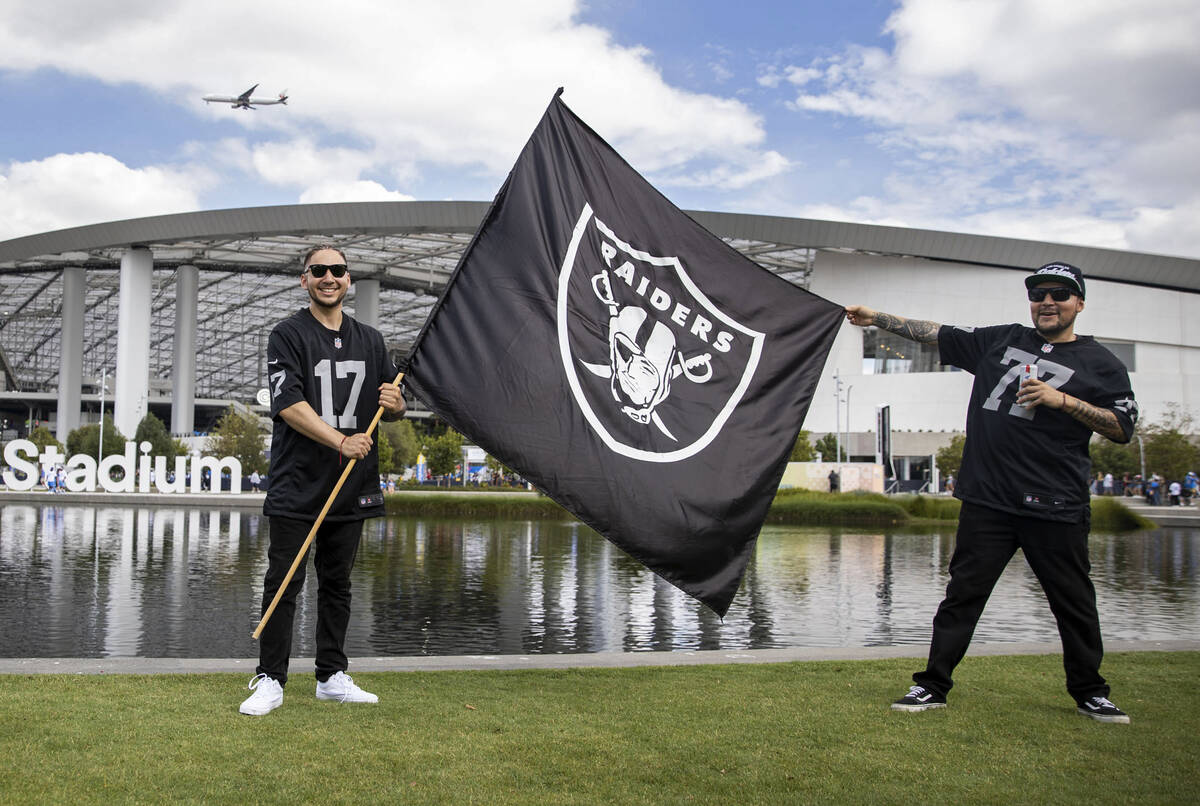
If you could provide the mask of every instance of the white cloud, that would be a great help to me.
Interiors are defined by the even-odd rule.
[[[304,204],[376,201],[413,201],[414,197],[395,191],[389,190],[377,182],[369,180],[357,180],[349,182],[341,182],[335,181],[323,182],[308,188],[300,195],[299,202]]]
[[[212,179],[202,172],[185,172],[157,167],[131,168],[110,156],[96,153],[57,154],[42,160],[10,163],[0,171],[0,239],[88,224],[164,213],[198,210],[198,194]]]
[[[735,73],[723,62],[714,62],[710,64],[710,68],[715,79],[718,83],[723,83],[727,82],[734,77]]]
[[[823,204],[801,205],[786,211],[797,217],[834,221],[846,221],[884,226],[911,227],[949,232],[956,232],[1124,250],[1132,249],[1127,225],[1117,221],[1107,221],[1100,217],[1056,211],[1047,211],[1032,217],[1023,210],[1004,209],[988,210],[965,215],[950,215],[926,205],[905,204],[892,199],[864,196],[852,200],[846,204]]]
[[[415,0],[344,0],[334,6],[313,0],[242,3],[235,0],[181,0],[171,3],[108,1],[81,5],[71,0],[0,0],[6,23],[0,30],[0,67],[23,71],[47,66],[111,83],[134,82],[176,98],[195,114],[241,124],[252,139],[281,138],[330,154],[329,142],[361,155],[334,154],[348,182],[361,178],[355,171],[404,172],[403,166],[426,164],[504,175],[557,87],[566,87],[565,101],[642,169],[688,173],[690,163],[721,162],[728,151],[760,151],[765,135],[761,118],[739,101],[669,87],[644,49],[618,46],[603,29],[576,22],[580,0],[457,0],[438,4]],[[263,96],[290,88],[290,104],[246,112],[200,102],[205,93],[237,94],[256,81]],[[255,165],[266,177],[278,172],[256,158]],[[314,165],[304,165],[303,172],[322,173]]]
[[[270,142],[254,146],[251,151],[252,164],[258,175],[272,184],[304,186],[332,181],[358,178],[371,164],[371,157],[367,152],[346,148],[321,148],[306,137],[293,140]]]
[[[716,188],[724,190],[741,190],[764,179],[779,176],[794,166],[787,158],[775,151],[769,151],[763,154],[743,154],[738,157],[731,156],[727,162],[708,169],[695,169],[685,174],[660,173],[652,177],[655,183],[667,186],[695,188]]]
[[[1200,202],[1200,93],[1200,5],[1191,0],[1146,0],[1136,3],[1096,0],[1085,3],[1048,3],[1035,0],[904,0],[889,19],[885,30],[895,38],[893,50],[852,46],[839,55],[779,70],[798,88],[792,104],[800,112],[859,120],[871,128],[870,140],[891,157],[893,166],[881,193],[834,206],[833,212],[860,220],[889,218],[893,223],[1200,256],[1200,229],[1191,223]]]
[[[797,86],[802,86],[820,77],[822,73],[818,70],[810,68],[804,68],[792,66],[786,72],[786,77],[787,81]]]
[[[777,70],[770,66],[766,66],[756,78],[756,83],[760,86],[768,88],[775,88],[782,82],[783,77]]]
[[[1140,208],[1135,211],[1134,221],[1129,227],[1130,239],[1136,243],[1149,245],[1145,251],[1177,255],[1184,254],[1197,255],[1196,245],[1200,243],[1200,200],[1193,199],[1189,202],[1170,208]]]

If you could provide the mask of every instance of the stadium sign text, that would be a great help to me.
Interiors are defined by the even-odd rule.
[[[11,490],[24,491],[32,489],[39,481],[39,465],[48,475],[61,466],[64,470],[64,488],[71,492],[94,492],[99,488],[109,493],[125,492],[200,493],[205,469],[217,483],[209,485],[211,493],[221,492],[223,471],[229,473],[229,493],[241,493],[242,469],[239,459],[231,456],[218,458],[202,456],[175,457],[172,477],[168,478],[168,457],[148,455],[152,447],[151,442],[126,442],[124,453],[105,456],[98,464],[94,456],[79,454],[67,458],[56,446],[49,446],[40,452],[35,443],[26,439],[15,439],[4,445],[3,458],[7,466],[2,475],[4,484]],[[121,473],[121,478],[113,478],[118,469]]]

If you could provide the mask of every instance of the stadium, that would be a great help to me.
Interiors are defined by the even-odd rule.
[[[179,436],[203,433],[231,403],[264,413],[259,394],[264,387],[266,336],[275,323],[307,303],[298,282],[298,260],[312,242],[334,242],[346,252],[354,280],[346,307],[355,317],[379,328],[396,356],[406,355],[488,207],[484,202],[417,202],[296,205],[208,211],[116,221],[0,241],[0,415],[6,442],[45,423],[61,442],[76,427],[98,421],[103,406],[123,433],[131,435],[147,410],[159,416]],[[900,315],[965,326],[1029,321],[1022,276],[1043,263],[1058,259],[1082,267],[1087,278],[1087,301],[1076,330],[1096,337],[1127,364],[1145,421],[1193,410],[1200,373],[1200,260],[1007,238],[771,216],[693,211],[689,215],[761,267],[838,304],[858,303]],[[968,374],[940,366],[936,349],[845,324],[834,344],[804,427],[815,436],[837,432],[853,461],[875,459],[876,410],[889,405],[893,456],[898,479],[928,479],[932,454],[963,429],[970,387]]]

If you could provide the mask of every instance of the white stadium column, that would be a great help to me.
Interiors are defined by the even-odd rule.
[[[198,285],[198,267],[184,264],[177,269],[175,300],[175,329],[173,359],[173,394],[172,399],[171,432],[175,434],[191,433],[194,429],[195,380],[196,354]]]
[[[69,267],[64,270],[62,281],[61,338],[58,388],[56,438],[64,445],[70,432],[80,425],[80,402],[82,379],[82,362],[87,281],[85,268],[79,267]]]
[[[137,426],[146,413],[148,404],[149,357],[153,256],[149,249],[142,247],[132,247],[124,254],[121,261],[118,318],[117,360],[113,408],[115,425],[126,439],[133,439]]]
[[[374,328],[378,328],[379,310],[380,283],[378,279],[354,280],[355,294],[355,313],[354,318],[361,323],[366,324]]]

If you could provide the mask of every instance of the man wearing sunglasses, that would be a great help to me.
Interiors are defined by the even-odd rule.
[[[350,615],[351,577],[365,518],[384,515],[383,497],[379,489],[378,458],[372,438],[365,433],[380,406],[385,420],[399,419],[406,409],[399,388],[392,383],[397,373],[380,332],[345,315],[341,307],[351,282],[344,253],[334,246],[321,243],[303,257],[300,284],[309,296],[309,304],[279,323],[270,334],[267,346],[267,369],[273,424],[269,486],[263,511],[269,518],[270,540],[262,603],[265,613],[349,459],[358,460],[315,535],[313,561],[318,578],[315,656],[318,699],[352,703],[376,703],[377,696],[361,689],[345,672],[349,664],[343,648]],[[261,634],[259,665],[249,687],[254,693],[238,708],[242,714],[263,715],[282,704],[291,650],[295,600],[304,583],[307,559],[297,570]]]
[[[998,578],[1019,547],[1046,594],[1060,631],[1068,692],[1076,700],[1078,713],[1103,722],[1128,723],[1130,718],[1108,699],[1110,688],[1099,672],[1103,649],[1087,547],[1090,518],[1088,445],[1093,432],[1120,444],[1131,440],[1138,412],[1125,366],[1093,338],[1075,334],[1076,317],[1084,310],[1085,284],[1081,270],[1069,263],[1047,263],[1025,279],[1033,329],[1016,324],[976,328],[948,326],[890,315],[857,305],[846,307],[847,320],[858,326],[874,326],[914,341],[938,345],[942,362],[974,373],[962,465],[954,495],[963,501],[946,594],[935,615],[927,668],[913,675],[915,686],[891,708],[912,713],[945,706],[953,671],[966,652],[978,620]]]

